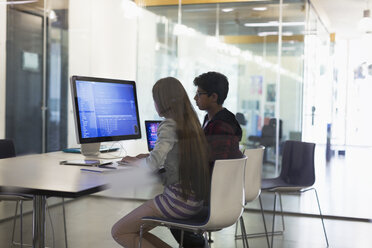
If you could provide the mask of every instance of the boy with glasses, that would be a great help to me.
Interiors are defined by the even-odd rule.
[[[199,109],[207,112],[202,125],[210,147],[211,157],[211,163],[218,159],[228,159],[241,158],[242,154],[239,148],[239,143],[242,137],[242,130],[233,113],[222,106],[227,96],[229,87],[228,84],[228,80],[226,76],[217,72],[209,72],[202,74],[194,79],[194,85],[198,87],[194,99]]]
[[[212,169],[215,160],[220,159],[228,159],[241,158],[243,155],[239,148],[239,143],[242,137],[242,130],[233,113],[222,106],[228,94],[229,84],[226,76],[217,72],[208,72],[198,76],[194,80],[194,85],[198,87],[194,99],[199,109],[207,112],[204,118],[203,124],[202,126],[208,142],[210,151],[210,164]],[[194,247],[204,247],[204,239],[202,235],[195,234],[191,232],[184,232],[184,236],[183,243],[185,248]],[[175,229],[171,229],[172,234],[179,243],[180,241],[180,231]]]

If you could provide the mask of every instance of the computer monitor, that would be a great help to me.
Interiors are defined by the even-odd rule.
[[[96,155],[99,153],[100,142],[115,141],[141,138],[141,132],[135,81],[77,76],[71,76],[71,89],[76,130],[77,142],[82,145],[81,150],[82,154],[87,156]]]

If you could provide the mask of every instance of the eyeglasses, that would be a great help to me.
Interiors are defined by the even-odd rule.
[[[206,92],[196,92],[195,96],[196,95],[199,99],[201,96],[202,95],[208,95],[208,93]]]

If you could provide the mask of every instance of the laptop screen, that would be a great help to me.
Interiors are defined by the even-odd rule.
[[[146,122],[145,120],[146,136],[147,140],[148,150],[151,151],[154,149],[156,140],[157,140],[157,133],[158,127],[161,122],[162,121],[152,120],[147,120]]]

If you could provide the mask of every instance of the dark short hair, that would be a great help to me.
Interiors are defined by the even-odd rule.
[[[209,96],[214,93],[218,94],[217,104],[222,105],[224,102],[227,96],[229,88],[229,85],[228,80],[226,76],[222,74],[217,72],[212,71],[200,75],[194,79],[194,85],[199,87],[206,91],[207,92]]]

